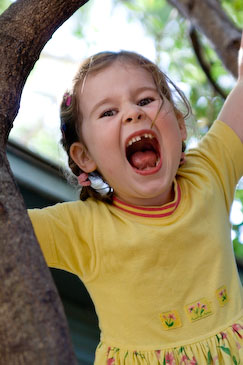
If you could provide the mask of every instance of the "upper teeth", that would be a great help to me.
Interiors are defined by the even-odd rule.
[[[144,135],[134,137],[128,141],[127,146],[129,146],[136,142],[140,141],[142,138],[143,137],[152,139],[153,138],[154,138],[152,134],[144,133],[146,134],[142,134]]]

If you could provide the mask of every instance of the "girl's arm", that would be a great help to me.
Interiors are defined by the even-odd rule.
[[[239,137],[243,144],[243,34],[242,32],[241,45],[239,52],[238,65],[238,78],[237,82],[235,86],[227,98],[219,115],[218,119],[224,122],[230,126],[236,133]]]

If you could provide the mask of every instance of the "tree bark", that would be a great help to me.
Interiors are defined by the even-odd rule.
[[[226,14],[223,10],[218,0],[167,0],[171,5],[175,6],[184,17],[185,17],[208,38],[216,52],[226,68],[237,78],[237,64],[238,52],[240,45],[241,33]]]
[[[64,312],[55,287],[33,232],[32,227],[27,215],[23,200],[17,188],[6,157],[6,144],[8,136],[18,111],[22,90],[29,73],[38,59],[41,51],[56,29],[66,20],[81,6],[88,0],[16,0],[0,17],[0,132],[0,250],[1,254],[0,275],[0,365],[31,364],[40,365],[49,364],[64,365],[76,363],[71,344]]]

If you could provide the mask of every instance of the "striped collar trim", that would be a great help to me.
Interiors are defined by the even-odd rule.
[[[175,198],[173,202],[165,204],[166,205],[155,207],[149,207],[137,206],[125,203],[116,197],[113,198],[113,206],[114,206],[123,211],[137,216],[149,218],[160,218],[167,217],[173,214],[174,210],[175,211],[179,204],[181,199],[181,190],[178,183],[174,179],[174,184]]]

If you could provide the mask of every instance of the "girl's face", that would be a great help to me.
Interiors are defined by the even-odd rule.
[[[173,200],[173,180],[175,176],[180,162],[182,147],[182,142],[186,137],[186,130],[183,118],[177,118],[172,106],[165,97],[162,106],[152,130],[151,125],[161,104],[161,100],[151,74],[143,68],[126,61],[116,60],[113,64],[98,72],[89,74],[82,91],[80,90],[80,107],[83,117],[81,128],[81,133],[87,149],[80,143],[74,143],[71,147],[71,155],[74,161],[86,172],[98,170],[113,189],[116,196],[125,202],[137,205],[161,205]]]

